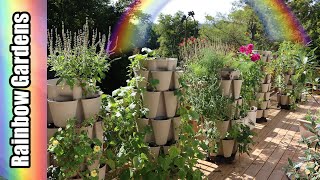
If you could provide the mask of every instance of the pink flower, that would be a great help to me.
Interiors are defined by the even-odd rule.
[[[248,44],[247,47],[247,49],[252,51],[254,49],[254,45],[252,44]]]
[[[260,55],[258,54],[254,54],[251,56],[251,60],[254,62],[255,62],[260,59]]]
[[[252,44],[248,44],[246,47],[246,52],[245,52],[248,56],[248,54],[252,54],[252,49],[253,51],[254,45]]]
[[[240,54],[241,53],[245,53],[247,50],[248,49],[244,46],[241,46],[239,49]]]
[[[252,50],[248,49],[247,49],[245,53],[246,53],[246,55],[252,54]]]

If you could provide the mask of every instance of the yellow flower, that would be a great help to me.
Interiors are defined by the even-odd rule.
[[[53,140],[52,144],[55,146],[59,144],[59,143],[57,140]]]
[[[92,170],[90,174],[92,177],[96,177],[97,175],[97,174],[96,170]]]
[[[100,151],[100,146],[94,146],[94,152],[96,153]]]

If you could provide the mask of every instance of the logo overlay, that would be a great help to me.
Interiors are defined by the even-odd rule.
[[[9,80],[10,85],[13,89],[12,90],[12,110],[13,116],[10,122],[10,127],[12,130],[12,136],[10,139],[10,144],[12,147],[12,154],[10,158],[10,168],[30,168],[30,134],[31,130],[30,125],[30,115],[31,111],[30,104],[31,94],[29,90],[24,90],[31,85],[31,57],[31,45],[30,47],[31,39],[31,15],[27,12],[15,12],[12,17],[12,43],[10,46],[10,51],[12,54],[12,74]]]

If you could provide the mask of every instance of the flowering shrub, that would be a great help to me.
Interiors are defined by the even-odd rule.
[[[98,180],[96,169],[91,171],[84,169],[85,165],[89,166],[93,164],[95,160],[104,160],[99,158],[102,153],[102,149],[99,147],[103,144],[97,139],[90,139],[87,132],[79,127],[77,123],[76,119],[69,119],[67,125],[65,129],[60,128],[56,134],[50,139],[48,151],[53,154],[54,161],[54,165],[47,169],[50,177],[49,179],[67,179],[75,177],[79,177],[94,180]]]
[[[264,61],[259,61],[261,57],[258,53],[253,53],[254,45],[252,44],[248,44],[248,45],[239,47],[239,52],[237,57],[232,61],[231,62],[233,67],[235,67],[240,70],[242,77],[243,81],[242,88],[242,95],[245,100],[244,104],[248,104],[250,100],[254,100],[255,98],[255,92],[259,86],[262,78],[264,77],[264,73],[261,72],[261,67],[265,65]]]
[[[247,59],[247,57],[250,57],[251,61],[255,62],[259,60],[261,59],[259,58],[261,58],[259,54],[255,53],[253,53],[254,46],[253,44],[249,44],[246,46],[242,46],[239,48],[239,52],[242,54],[239,56],[244,56],[242,57]]]

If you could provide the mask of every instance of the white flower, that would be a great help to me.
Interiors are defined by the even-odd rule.
[[[58,131],[62,131],[62,128],[59,128]]]
[[[136,96],[137,92],[132,92],[131,95],[132,97]]]
[[[112,92],[112,96],[114,96],[118,94],[120,90],[121,89],[117,89]]]
[[[129,106],[130,109],[134,109],[136,106],[137,105],[133,103],[132,102]]]
[[[116,117],[120,117],[121,115],[120,111],[119,113],[118,111],[116,114]]]
[[[141,52],[145,52],[149,53],[153,51],[149,48],[143,47],[145,48],[142,48]]]
[[[125,96],[125,92],[123,91],[122,91],[117,95],[121,97]]]

